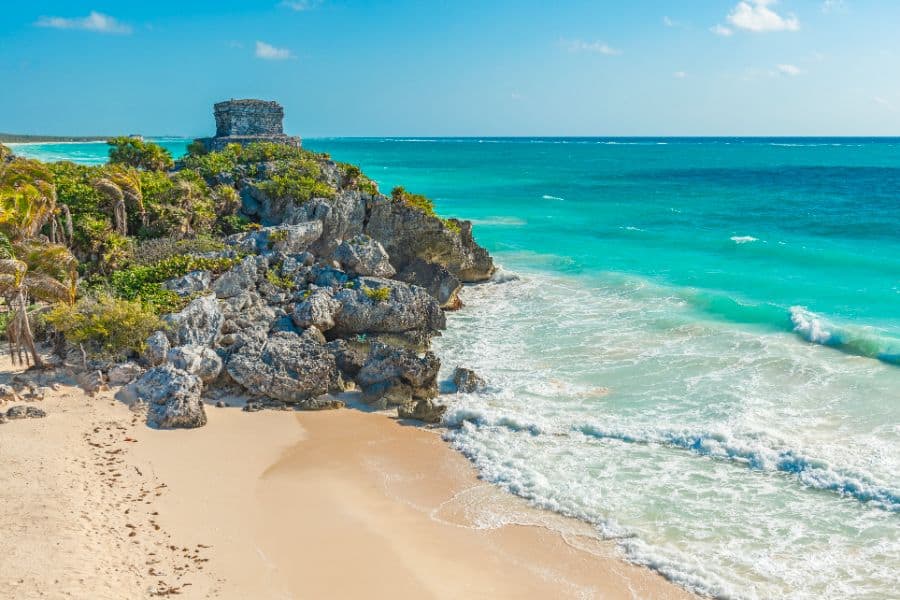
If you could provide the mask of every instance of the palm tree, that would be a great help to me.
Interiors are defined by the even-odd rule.
[[[0,227],[10,240],[20,240],[34,237],[53,215],[56,208],[56,193],[51,174],[47,170],[39,161],[16,159],[5,163],[0,163]]]
[[[37,352],[28,316],[29,297],[48,302],[65,302],[71,304],[75,302],[77,275],[77,261],[64,246],[48,244],[35,241],[12,243],[5,234],[0,233],[0,295],[4,298],[12,313],[6,329],[10,353],[14,363],[27,364],[29,356],[35,366],[44,366]],[[23,349],[26,354],[23,361]]]
[[[30,297],[50,302],[74,302],[77,278],[77,261],[64,246],[47,242],[36,237],[43,226],[53,218],[56,208],[55,187],[47,170],[37,161],[16,159],[0,165],[0,297],[4,298],[12,313],[7,325],[7,334],[10,352],[14,362],[26,363],[29,355],[34,365],[39,366],[43,364],[36,350],[28,316],[28,301]],[[23,349],[27,352],[23,361]]]
[[[124,237],[128,232],[128,215],[126,201],[131,205],[132,209],[140,215],[142,226],[147,226],[147,215],[144,205],[140,177],[136,169],[113,165],[106,170],[105,176],[98,179],[94,182],[94,187],[106,197],[113,212],[115,231]]]

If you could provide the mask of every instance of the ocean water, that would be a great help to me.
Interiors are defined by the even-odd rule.
[[[448,396],[448,441],[472,460],[483,477],[541,506],[595,523],[599,535],[615,539],[627,559],[649,566],[692,589],[722,598],[893,598],[900,569],[900,139],[397,139],[306,139],[305,146],[359,165],[387,191],[396,184],[433,197],[439,213],[474,220],[476,238],[491,250],[501,268],[493,282],[464,289],[465,309],[449,315],[449,329],[435,344],[447,377],[457,364],[475,368],[491,384],[486,393]],[[15,151],[42,156],[42,146],[19,146]]]

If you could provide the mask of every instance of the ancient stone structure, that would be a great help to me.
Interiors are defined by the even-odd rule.
[[[214,105],[214,113],[216,125],[216,137],[198,139],[210,151],[220,151],[228,144],[235,143],[244,145],[254,142],[270,142],[287,144],[299,147],[301,143],[301,138],[284,135],[282,122],[284,113],[282,106],[276,102],[250,99],[222,101]]]

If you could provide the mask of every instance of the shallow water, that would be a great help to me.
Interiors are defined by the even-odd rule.
[[[890,598],[900,561],[900,139],[516,139],[306,139],[306,146],[358,164],[387,191],[395,184],[432,196],[440,213],[473,219],[476,237],[496,255],[503,281],[465,289],[466,309],[450,315],[449,330],[434,344],[448,374],[457,363],[473,367],[492,384],[485,394],[451,396],[449,441],[476,463],[483,476],[545,507],[589,520],[606,536],[617,538],[625,555],[697,590],[733,598]]]

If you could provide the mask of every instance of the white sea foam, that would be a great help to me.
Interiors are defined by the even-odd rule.
[[[455,365],[468,365],[487,379],[490,388],[477,394],[447,395],[447,439],[474,462],[482,477],[542,507],[595,524],[599,534],[615,540],[629,560],[647,565],[688,588],[722,598],[838,598],[869,589],[871,598],[886,597],[900,551],[899,499],[894,473],[900,472],[896,426],[883,424],[884,400],[900,389],[900,371],[872,360],[838,361],[827,351],[803,352],[800,339],[789,331],[767,333],[718,322],[696,321],[691,307],[677,292],[645,280],[612,275],[601,278],[549,276],[521,269],[533,263],[533,255],[501,255],[522,277],[505,283],[464,288],[465,310],[448,314],[450,328],[434,343],[448,378]]]
[[[743,244],[758,241],[758,238],[751,236],[733,236],[729,239],[738,244]]]
[[[542,199],[549,200],[554,200],[563,201],[566,199],[561,197],[550,195],[544,195],[543,194]]]

